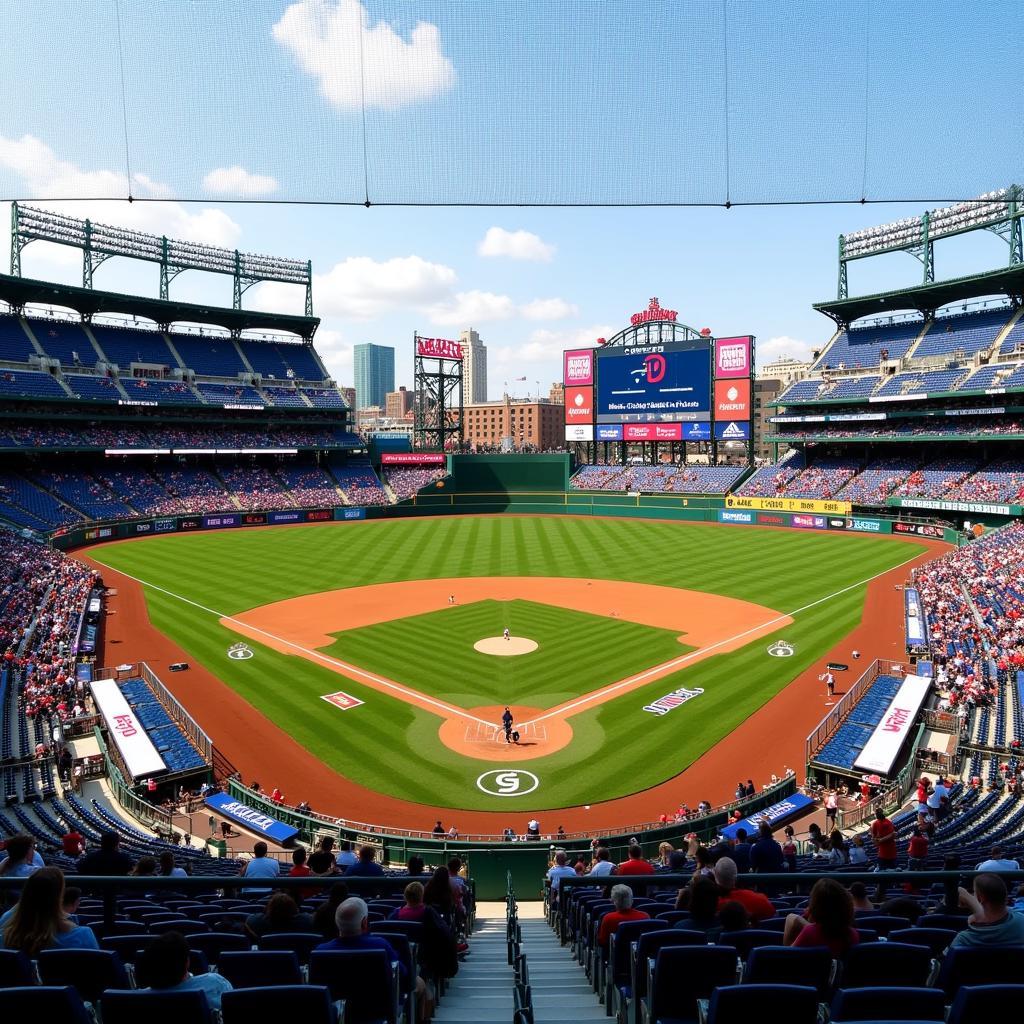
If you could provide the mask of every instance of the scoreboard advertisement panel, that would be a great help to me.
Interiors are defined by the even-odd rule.
[[[662,345],[655,351],[620,350],[600,352],[597,361],[597,395],[596,410],[598,423],[643,423],[705,421],[711,420],[711,379],[712,371],[710,346]]]

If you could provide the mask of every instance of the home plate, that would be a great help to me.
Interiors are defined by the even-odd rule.
[[[527,654],[537,650],[540,645],[535,641],[527,638],[514,636],[507,638],[498,636],[481,639],[474,644],[474,649],[481,653],[499,656],[510,656]]]

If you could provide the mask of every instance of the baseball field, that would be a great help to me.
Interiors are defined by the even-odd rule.
[[[207,532],[109,544],[90,551],[90,558],[110,568],[108,586],[141,589],[150,624],[171,643],[166,651],[147,653],[125,603],[110,621],[117,644],[108,662],[130,655],[148,660],[174,689],[160,658],[184,657],[204,674],[192,679],[185,704],[218,745],[226,715],[260,717],[260,749],[231,752],[245,771],[274,786],[280,760],[271,738],[280,736],[282,750],[300,748],[327,766],[322,774],[338,783],[336,814],[345,813],[342,778],[372,793],[424,805],[419,825],[437,808],[496,811],[581,807],[647,790],[672,779],[743,724],[798,676],[823,669],[823,658],[860,627],[870,583],[922,556],[925,544],[859,535],[579,518],[494,516]],[[520,742],[507,743],[500,716],[509,704]],[[285,793],[292,803],[310,796],[301,790]]]

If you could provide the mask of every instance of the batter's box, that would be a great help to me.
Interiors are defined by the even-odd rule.
[[[348,710],[357,706],[364,704],[365,702],[342,691],[339,691],[334,693],[326,695],[322,695],[321,699],[330,703],[342,710]]]
[[[482,722],[467,723],[464,740],[468,743],[481,743],[506,742],[503,728],[486,724]],[[529,744],[547,740],[547,734],[546,727],[542,724],[528,723],[520,727],[520,742]]]

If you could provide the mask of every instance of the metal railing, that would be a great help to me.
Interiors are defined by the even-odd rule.
[[[172,831],[172,816],[169,812],[148,802],[134,792],[128,785],[120,767],[113,756],[114,751],[108,748],[103,738],[101,729],[97,727],[94,734],[97,742],[106,762],[108,781],[114,796],[120,806],[139,821],[154,830],[159,829],[168,833]]]
[[[276,803],[246,786],[236,778],[227,779],[226,789],[229,795],[297,829],[307,840],[319,834],[328,834],[357,842],[377,845],[405,840],[433,842],[458,853],[469,843],[510,843],[503,835],[480,833],[464,833],[455,838],[433,834],[430,830],[413,830],[378,824],[372,824],[310,812],[301,812],[293,807]],[[623,836],[622,845],[632,836],[646,836],[641,845],[657,843],[683,831],[706,835],[716,833],[734,811],[755,811],[793,793],[797,788],[795,775],[789,775],[766,787],[754,796],[713,808],[708,814],[695,816],[676,822],[644,822],[603,830],[602,835]],[[514,845],[589,843],[595,832],[591,830],[558,834],[544,834],[536,840],[517,840]]]

